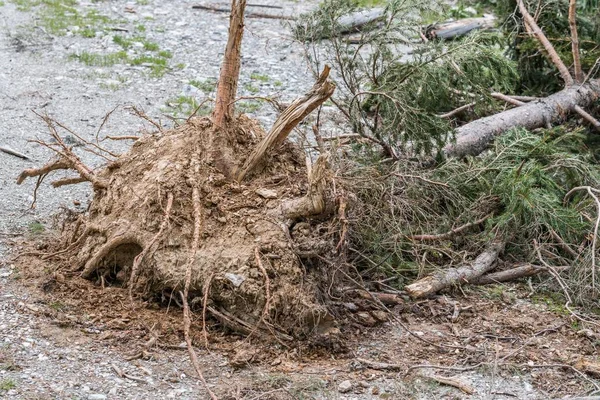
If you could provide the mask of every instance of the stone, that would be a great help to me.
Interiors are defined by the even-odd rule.
[[[279,196],[278,195],[276,191],[264,188],[260,188],[255,191],[259,196],[264,198],[267,199],[275,199]]]
[[[103,394],[91,394],[88,396],[88,400],[106,400],[107,398],[107,396]]]
[[[349,392],[352,388],[353,385],[352,385],[351,381],[347,380],[341,382],[338,387],[338,391],[341,393],[345,393]]]

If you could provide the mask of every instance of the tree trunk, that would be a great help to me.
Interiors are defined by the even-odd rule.
[[[493,142],[494,138],[513,128],[523,127],[521,128],[532,129],[542,127],[565,118],[566,115],[575,111],[577,107],[587,107],[600,97],[600,79],[596,79],[582,85],[574,85],[552,95],[497,114],[476,120],[456,129],[456,142],[447,145],[443,150],[447,157],[463,157],[469,155],[477,155],[482,152]]]
[[[411,297],[416,298],[422,298],[448,287],[461,284],[468,283],[473,280],[492,270],[495,266],[495,262],[504,248],[504,243],[495,241],[470,264],[465,265],[458,268],[453,268],[428,276],[417,281],[410,285],[406,286],[406,290]]]
[[[232,0],[229,33],[228,40],[221,69],[217,90],[217,95],[214,113],[213,114],[213,122],[218,128],[223,128],[227,122],[231,120],[234,114],[234,103],[237,91],[241,62],[241,47],[244,29],[244,15],[246,4],[246,0]]]

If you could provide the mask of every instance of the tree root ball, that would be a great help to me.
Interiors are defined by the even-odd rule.
[[[227,176],[246,158],[265,131],[253,121],[241,115],[227,132],[218,132],[208,118],[194,118],[175,129],[139,138],[128,153],[121,156],[96,175],[108,184],[106,188],[96,188],[93,200],[87,212],[65,228],[63,239],[69,265],[76,266],[83,277],[103,284],[128,286],[133,293],[149,297],[157,296],[178,302],[184,287],[187,267],[191,268],[188,302],[197,309],[204,309],[229,328],[247,333],[256,331],[283,337],[305,337],[331,326],[333,319],[324,302],[327,284],[318,256],[334,252],[336,237],[323,227],[330,222],[327,218],[289,218],[283,210],[307,196],[310,186],[303,153],[291,143],[285,143],[271,155],[241,184]],[[199,246],[195,252],[193,248],[195,228],[199,229]],[[309,255],[299,252],[299,248],[310,249]]]

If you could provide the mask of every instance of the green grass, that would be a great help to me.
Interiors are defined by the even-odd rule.
[[[259,88],[251,83],[247,83],[243,86],[245,90],[246,90],[252,94],[256,94],[260,92]]]
[[[103,54],[84,52],[78,55],[73,53],[69,58],[75,59],[79,61],[88,66],[107,67],[112,66],[116,64],[124,64],[128,63],[129,59],[128,54],[124,51],[120,51],[113,53]]]
[[[36,9],[41,25],[45,28],[48,33],[60,36],[65,35],[69,30],[75,34],[85,37],[95,37],[96,31],[106,31],[109,24],[114,24],[118,22],[106,16],[101,14],[96,10],[92,10],[85,12],[81,12],[75,8],[79,2],[75,0],[10,0],[20,11],[27,12]]]
[[[191,96],[183,96],[183,95],[175,98],[169,99],[166,103],[167,108],[164,108],[162,111],[167,114],[171,115],[174,117],[179,117],[188,116],[197,109],[200,103],[195,97]],[[198,111],[195,115],[207,115],[210,113],[211,109],[209,105],[205,103]]]
[[[5,379],[1,381],[0,382],[0,391],[7,391],[15,388],[16,386],[16,384],[14,380],[10,379]]]
[[[215,91],[216,90],[217,80],[216,78],[208,78],[202,81],[196,80],[191,80],[190,79],[189,84],[199,89],[205,93],[211,93]]]
[[[5,2],[4,1],[0,1],[0,7],[5,5]]]
[[[28,228],[29,232],[35,235],[44,233],[45,232],[45,228],[43,224],[37,221],[36,221],[29,223]]]
[[[252,80],[256,80],[262,82],[268,82],[270,79],[271,78],[267,75],[265,75],[257,73],[252,73],[250,77]]]
[[[240,101],[236,103],[236,110],[241,113],[248,114],[254,113],[255,112],[259,110],[262,105],[260,102],[252,100],[248,100],[250,101]]]

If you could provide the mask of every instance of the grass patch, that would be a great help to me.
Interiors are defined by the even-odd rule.
[[[0,391],[7,391],[15,388],[16,386],[16,384],[14,380],[10,379],[5,379],[1,381],[0,382]]]
[[[84,52],[78,55],[73,53],[69,58],[75,59],[79,61],[88,66],[108,67],[112,66],[116,64],[123,64],[128,63],[129,59],[128,54],[124,51],[114,52],[116,53],[103,54]]]
[[[257,73],[252,73],[250,77],[252,80],[256,80],[262,82],[268,82],[270,79],[271,78],[267,75],[265,75]]]
[[[262,106],[260,102],[252,100],[248,100],[250,101],[240,101],[236,103],[236,109],[239,113],[250,114],[255,112],[259,110]]]
[[[217,80],[216,78],[208,78],[203,81],[197,80],[191,80],[190,79],[189,84],[199,89],[205,93],[211,93],[215,91],[216,90]]]
[[[45,228],[43,224],[37,221],[33,221],[35,222],[31,222],[28,226],[28,229],[31,234],[37,235],[41,234],[45,232]]]
[[[167,108],[163,109],[162,111],[167,114],[171,115],[174,117],[186,117],[193,113],[198,107],[200,103],[195,97],[191,96],[183,96],[183,95],[175,98],[169,99],[166,103]],[[209,115],[211,111],[209,104],[205,104],[197,111],[196,115],[201,116],[205,115]]]
[[[256,94],[259,93],[259,88],[251,83],[247,83],[243,86],[245,90],[252,94]]]

